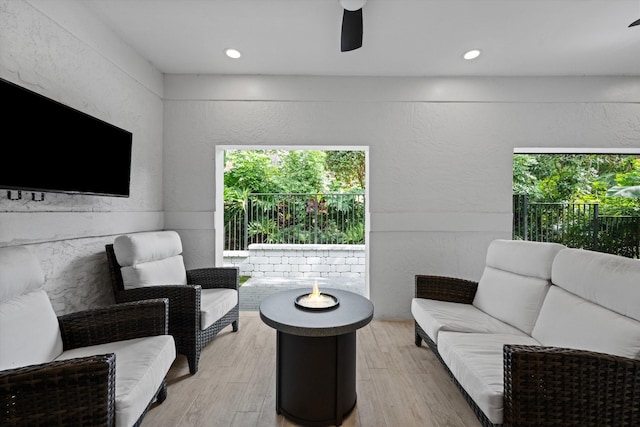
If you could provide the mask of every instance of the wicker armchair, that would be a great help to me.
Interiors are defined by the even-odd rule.
[[[237,298],[237,293],[239,286],[239,272],[237,268],[231,267],[203,268],[186,271],[186,284],[148,286],[126,289],[120,265],[116,256],[113,244],[106,245],[106,251],[115,302],[120,303],[155,298],[169,298],[169,333],[175,337],[177,353],[186,355],[191,375],[197,373],[201,351],[221,330],[230,325],[235,333],[238,329],[239,315],[239,304]],[[202,305],[203,293],[213,289],[228,289],[236,291],[235,305],[209,326],[202,328],[203,320],[203,309]],[[162,233],[174,233],[172,232],[158,232]],[[146,233],[137,233],[141,235]]]
[[[640,426],[640,360],[587,351],[564,348],[535,346],[504,345],[504,426]],[[479,283],[461,279],[437,276],[417,275],[415,279],[415,297],[444,301],[472,304]],[[418,347],[424,340],[443,365],[464,396],[483,426],[494,426],[458,382],[439,355],[437,346],[416,322],[415,327],[415,342]]]
[[[99,308],[56,317],[44,290],[29,284],[15,286],[18,281],[35,283],[41,280],[42,274],[37,265],[30,262],[26,251],[3,248],[0,254],[0,321],[0,426],[49,426],[53,425],[138,426],[153,402],[163,403],[167,395],[165,376],[175,356],[173,338],[167,335],[168,300],[160,299]],[[152,346],[163,340],[164,349],[150,365],[154,379],[138,364],[126,366],[125,358],[118,362],[115,352],[104,352],[105,345],[123,350],[132,340],[148,346],[150,336],[153,341]],[[135,370],[142,379],[139,388],[133,391],[125,384],[116,385],[116,375],[121,372],[131,382],[136,381],[130,373]],[[35,276],[30,272],[15,274],[15,265],[37,268]],[[33,331],[32,324],[40,325]],[[78,358],[78,353],[86,355]]]

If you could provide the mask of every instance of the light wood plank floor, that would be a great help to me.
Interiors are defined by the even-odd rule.
[[[288,427],[296,425],[275,413],[275,355],[276,332],[262,322],[257,312],[243,311],[240,316],[240,328],[236,334],[228,327],[206,346],[202,353],[198,374],[189,376],[186,359],[179,355],[168,374],[168,396],[165,402],[150,409],[143,421],[143,426],[189,426]],[[481,426],[474,414],[439,362],[424,343],[420,349],[414,345],[413,321],[391,321],[375,320],[357,332],[357,406],[343,422],[345,427],[410,426]]]

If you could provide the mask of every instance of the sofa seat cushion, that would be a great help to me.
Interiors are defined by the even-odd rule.
[[[492,316],[521,330],[527,334],[531,333],[547,291],[550,285],[552,265],[555,255],[566,246],[554,243],[504,240],[495,240],[490,245],[487,252],[485,269],[479,282],[473,305]]]
[[[412,299],[411,311],[415,320],[431,339],[434,343],[438,344],[438,332],[445,331],[463,332],[474,333],[496,333],[520,335],[525,335],[520,330],[501,321],[487,314],[470,304],[465,304],[419,298]]]
[[[611,354],[624,357],[640,359],[640,322],[593,303],[556,286],[552,286],[548,293],[531,336],[546,346],[564,347]]]
[[[238,293],[235,289],[218,288],[214,289],[202,289],[201,294],[201,329],[203,330],[209,327],[227,313],[238,304]]]
[[[79,348],[65,351],[56,360],[64,360],[95,355],[116,353],[116,381],[115,400],[116,426],[132,426],[142,414],[150,402],[149,400],[160,387],[176,356],[174,338],[169,335],[160,335]]]
[[[439,335],[438,350],[442,359],[459,383],[492,423],[497,424],[503,424],[504,369],[503,364],[503,345],[508,344],[531,345],[540,345],[536,340],[525,335],[460,333],[443,331]]]

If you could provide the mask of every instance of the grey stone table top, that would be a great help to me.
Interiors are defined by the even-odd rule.
[[[320,293],[333,295],[339,299],[339,306],[326,310],[306,310],[296,306],[295,299],[299,296],[309,294],[313,288],[301,288],[276,293],[264,299],[260,305],[260,316],[264,323],[279,331],[293,335],[322,337],[340,335],[352,332],[366,325],[373,319],[374,305],[366,298],[352,292],[329,288],[320,289]]]

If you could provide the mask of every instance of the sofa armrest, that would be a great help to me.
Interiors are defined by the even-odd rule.
[[[62,338],[65,350],[110,342],[150,336],[168,334],[168,299],[156,299],[115,305],[72,313],[58,317]]]
[[[225,288],[238,290],[239,286],[239,269],[236,267],[216,267],[212,268],[206,268],[187,270],[187,282],[192,285],[200,285],[203,289],[220,288]]]
[[[114,354],[108,354],[48,363],[0,371],[0,425],[7,426],[62,425],[96,425],[113,426],[115,422],[115,369],[116,359]]]
[[[601,426],[605,425],[634,426],[640,425],[640,360],[633,359],[581,350],[551,347],[504,345],[504,415],[505,425],[528,425],[545,426],[560,425]]]
[[[478,283],[473,281],[462,279],[441,276],[423,275],[415,275],[415,297],[429,299],[451,302],[472,304],[477,289]]]

